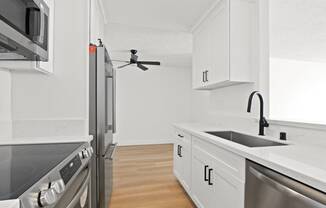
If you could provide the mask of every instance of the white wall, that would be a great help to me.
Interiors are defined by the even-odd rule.
[[[191,85],[190,80],[190,70],[186,69],[166,68],[153,69],[145,72],[131,66],[130,68],[117,71],[117,133],[114,137],[117,142],[121,145],[142,144],[147,144],[168,143],[172,141],[172,135],[173,129],[171,125],[173,123],[185,121],[190,119],[190,90]]]
[[[325,93],[326,85],[325,79],[326,75],[326,63],[311,62],[276,58],[271,58],[270,83],[270,98],[270,117],[274,119],[281,120],[292,121],[321,124],[326,124],[326,96],[320,96]]]
[[[88,26],[88,1],[72,0],[56,0],[55,2],[54,67],[54,74],[50,75],[46,75],[29,73],[12,73],[12,109],[14,137],[20,137],[68,135],[85,135],[87,132],[87,87],[88,53],[89,33]]]
[[[0,106],[0,139],[3,138],[10,138],[12,134],[12,128],[11,107],[11,75],[9,71],[1,70],[0,71],[0,99],[1,97]]]
[[[191,94],[191,34],[183,32],[176,32],[146,28],[115,24],[108,24],[106,27],[106,39],[110,54],[112,59],[116,59],[129,60],[130,56],[129,50],[133,48],[139,50],[139,60],[154,60],[161,61],[162,66],[156,67],[151,66],[149,70],[144,72],[135,67],[129,67],[122,69],[117,69],[117,132],[113,138],[121,145],[168,143],[172,141],[173,135],[172,123],[186,121],[190,120]],[[124,63],[114,62],[115,67]]]
[[[103,0],[90,0],[90,43],[98,45],[98,39],[102,39],[103,42],[105,38],[105,20],[103,11],[101,5],[102,7],[101,1]]]

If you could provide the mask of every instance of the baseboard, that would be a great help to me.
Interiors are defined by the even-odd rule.
[[[118,144],[118,146],[123,146],[140,145],[147,145],[164,144],[171,144],[173,143],[173,139],[169,139],[155,140],[127,140],[119,139],[115,139],[115,143],[116,141]]]

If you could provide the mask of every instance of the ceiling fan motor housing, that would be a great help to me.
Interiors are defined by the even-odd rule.
[[[132,64],[136,64],[138,60],[138,56],[135,54],[137,54],[137,50],[133,49],[129,51],[131,52],[130,64],[131,63]]]

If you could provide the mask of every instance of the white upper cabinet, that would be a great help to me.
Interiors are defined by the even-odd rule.
[[[257,31],[257,23],[256,16],[257,6],[255,0],[219,0],[214,6],[201,20],[193,30],[193,89],[213,89],[241,83],[249,83],[253,81],[251,71],[256,65],[254,57],[254,53],[257,46],[255,39]]]

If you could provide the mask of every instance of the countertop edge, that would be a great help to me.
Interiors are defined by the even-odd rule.
[[[86,142],[90,143],[93,139],[93,136],[91,135],[87,135],[89,136],[64,136],[52,137],[48,137],[24,138],[14,138],[0,139],[0,145],[6,145],[33,144],[38,144],[42,143],[46,144],[51,143],[65,143],[82,142]]]

